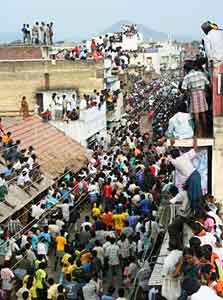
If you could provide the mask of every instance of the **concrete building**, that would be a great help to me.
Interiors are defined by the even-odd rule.
[[[179,63],[181,50],[178,46],[174,45],[171,43],[164,43],[162,44],[153,44],[153,46],[146,44],[141,45],[138,52],[133,54],[132,53],[130,64],[135,65],[141,65],[145,66],[147,71],[150,71],[155,70],[156,73],[160,74],[160,71],[166,69],[176,69]]]
[[[95,62],[91,60],[83,61],[77,61],[73,62],[64,60],[53,61],[43,57],[47,53],[40,47],[0,47],[0,80],[1,84],[0,95],[0,109],[1,115],[13,115],[18,114],[19,109],[22,96],[26,96],[31,110],[33,110],[36,103],[36,96],[39,91],[47,90],[70,89],[78,90],[80,96],[86,93],[90,93],[93,89],[100,90],[104,88],[104,68],[102,60]]]

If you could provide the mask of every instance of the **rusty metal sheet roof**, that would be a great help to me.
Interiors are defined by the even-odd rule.
[[[72,168],[77,171],[86,161],[86,149],[81,145],[65,135],[63,132],[57,129],[48,123],[43,121],[39,116],[32,116],[27,119],[19,121],[14,125],[12,125],[6,128],[6,131],[11,131],[13,140],[21,140],[21,144],[20,149],[28,149],[29,146],[33,146],[37,155],[39,163],[42,169],[46,176],[55,177],[62,173],[65,167]]]

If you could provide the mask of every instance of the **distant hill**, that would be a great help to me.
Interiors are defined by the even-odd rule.
[[[143,35],[144,40],[148,40],[147,41],[151,39],[157,41],[162,41],[167,40],[168,36],[168,34],[164,32],[160,32],[150,28],[142,24],[137,24],[138,31],[142,33]],[[112,25],[105,30],[104,31],[103,33],[115,32],[119,32],[123,24],[134,24],[134,22],[127,20],[122,20]],[[173,39],[184,42],[187,41],[191,41],[196,38],[188,36],[173,35]]]

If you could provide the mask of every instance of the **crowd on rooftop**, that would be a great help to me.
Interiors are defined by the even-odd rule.
[[[15,208],[16,207],[7,201],[7,195],[9,191],[9,186],[15,184],[22,188],[26,193],[30,194],[30,189],[35,187],[34,183],[39,183],[42,181],[43,177],[34,148],[30,146],[26,149],[21,149],[21,140],[13,140],[13,135],[11,131],[5,132],[1,118],[0,121],[0,126],[1,130],[0,141],[0,153],[1,157],[0,178],[0,201],[11,208]]]
[[[61,94],[57,93],[52,93],[51,101],[48,107],[41,114],[44,121],[55,120],[74,121],[80,118],[81,111],[86,109],[97,108],[99,111],[106,102],[108,110],[117,103],[119,95],[122,92],[119,90],[114,91],[107,89],[99,91],[98,92],[95,88],[90,94],[84,94],[82,98],[77,94],[67,95],[65,93]]]
[[[65,49],[60,51],[55,55],[56,59],[64,59],[73,61],[78,60],[85,60],[89,58],[94,59],[92,60],[97,61],[101,58],[109,59],[113,68],[117,68],[122,70],[128,67],[130,61],[130,57],[128,51],[123,50],[121,47],[117,47],[114,42],[112,38],[107,35],[103,36],[105,37],[100,36],[98,40],[92,39],[89,47],[84,43],[77,45],[71,50]]]
[[[53,22],[48,23],[42,22],[41,23],[37,21],[32,25],[34,26],[30,26],[30,24],[23,24],[21,31],[22,31],[23,39],[23,43],[25,44],[32,45],[30,44],[37,45],[53,45],[54,28],[52,27],[54,26]]]

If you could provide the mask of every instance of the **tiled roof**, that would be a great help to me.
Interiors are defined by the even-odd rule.
[[[78,143],[74,141],[70,138],[64,135],[65,134],[49,124],[50,123],[43,122],[41,118],[37,116],[32,116],[26,120],[22,120],[16,124],[8,127],[5,131],[11,131],[12,133],[13,140],[21,140],[21,148],[27,148],[32,145],[34,148],[38,158],[41,168],[45,174],[51,177],[55,177],[62,173],[65,167],[72,168],[77,170],[85,163],[86,159],[85,152],[85,148]]]
[[[37,116],[33,116],[25,120],[14,118],[4,119],[4,127],[6,132],[11,130],[14,141],[20,139],[21,141],[21,149],[26,148],[32,145],[33,146],[38,157],[38,161],[45,176],[41,183],[34,183],[35,189],[31,188],[30,195],[28,194],[22,189],[15,184],[9,185],[9,192],[7,196],[7,201],[16,206],[15,209],[11,209],[3,203],[0,203],[0,212],[3,216],[0,216],[0,223],[3,222],[16,212],[20,211],[22,213],[24,207],[28,205],[36,196],[48,188],[53,183],[53,179],[62,173],[65,167],[76,170],[80,169],[86,161],[85,152],[85,148],[65,135],[60,131],[53,127],[49,124],[42,121],[42,119]]]
[[[42,52],[40,47],[33,47],[29,46],[29,47],[18,46],[16,47],[11,46],[5,47],[7,46],[3,47],[0,47],[0,60],[15,60],[38,59],[42,59]]]

